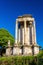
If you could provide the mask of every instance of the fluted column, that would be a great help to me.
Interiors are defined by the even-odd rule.
[[[34,29],[32,25],[32,44],[34,44]]]
[[[19,29],[19,43],[20,41],[20,27]]]
[[[35,21],[34,22],[34,43],[36,44],[37,43],[36,40],[36,32]]]
[[[18,25],[18,21],[16,19],[16,26],[15,37],[15,44],[17,44],[17,37]]]
[[[24,27],[23,29],[23,46],[24,44]]]
[[[30,44],[32,44],[32,22],[30,20]]]
[[[26,19],[24,22],[24,44],[26,44]]]
[[[30,27],[28,25],[28,45],[30,45]]]
[[[19,43],[19,26],[17,29],[17,43]]]

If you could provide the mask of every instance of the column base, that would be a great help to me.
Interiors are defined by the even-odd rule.
[[[39,46],[38,45],[34,45],[34,55],[37,55],[39,52]]]
[[[22,53],[21,46],[15,45],[13,48],[13,55],[21,55]]]
[[[12,47],[6,47],[6,56],[8,56],[12,55]]]
[[[31,45],[24,45],[23,48],[23,55],[30,55],[28,56],[32,55],[32,49]]]

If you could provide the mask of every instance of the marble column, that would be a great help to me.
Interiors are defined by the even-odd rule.
[[[19,43],[19,26],[17,29],[17,43]]]
[[[24,44],[26,44],[26,19],[24,22]]]
[[[16,19],[16,26],[15,37],[15,44],[17,44],[17,37],[18,25],[18,21]]]
[[[28,25],[28,36],[27,34],[28,38],[28,45],[30,45],[30,27]]]
[[[36,44],[37,43],[36,40],[36,31],[35,22],[35,20],[33,24],[34,26],[34,43]]]
[[[24,44],[24,28],[22,29],[23,37],[23,46]]]
[[[32,25],[32,43],[33,45],[34,43],[34,31],[33,30],[34,30]]]
[[[20,42],[20,27],[19,29],[19,44]]]
[[[30,22],[30,46],[32,43],[32,22]]]
[[[22,44],[22,26],[20,26],[20,41]]]

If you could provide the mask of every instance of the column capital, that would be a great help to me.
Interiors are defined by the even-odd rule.
[[[18,19],[16,19],[16,23],[18,23]]]
[[[26,19],[25,18],[22,20],[26,22]]]
[[[31,20],[29,23],[31,28],[33,25],[32,26],[33,21],[32,23]]]

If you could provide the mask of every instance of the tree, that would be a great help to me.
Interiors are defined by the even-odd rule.
[[[14,43],[14,37],[6,30],[2,28],[1,30],[0,28],[0,46],[6,46],[8,42],[9,39],[10,41],[12,46]]]

